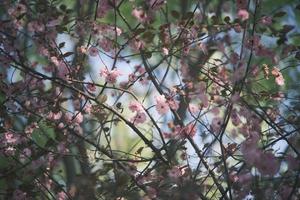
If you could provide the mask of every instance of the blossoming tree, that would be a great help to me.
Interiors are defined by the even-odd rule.
[[[300,181],[299,92],[298,87],[300,51],[300,4],[295,0],[235,0],[75,0],[2,0],[0,4],[0,138],[0,199],[114,199],[118,200],[133,199],[226,199],[268,199],[295,200],[300,198]]]

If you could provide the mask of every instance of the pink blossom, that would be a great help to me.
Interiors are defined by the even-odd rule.
[[[28,31],[33,32],[44,32],[45,28],[44,24],[40,23],[42,22],[36,21],[32,21],[28,23]]]
[[[62,112],[60,111],[56,113],[53,113],[51,110],[47,117],[48,119],[57,121],[58,120],[62,117]]]
[[[98,49],[95,47],[90,47],[88,51],[89,51],[89,55],[93,57],[97,56],[98,54]]]
[[[264,24],[262,25],[267,25],[267,26],[272,24],[272,17],[268,16],[264,16],[260,19],[260,23]]]
[[[181,137],[194,137],[196,133],[197,129],[196,125],[193,123],[191,123],[189,124],[180,130],[180,133]]]
[[[20,155],[20,160],[21,162],[25,162],[25,160],[31,156],[31,150],[29,148],[25,148]]]
[[[216,117],[212,119],[212,122],[210,127],[212,132],[216,133],[218,134],[221,129],[222,125],[222,123],[223,123],[221,118],[220,117]]]
[[[87,114],[91,114],[92,108],[92,104],[90,103],[86,103],[83,109],[83,111]]]
[[[152,187],[148,187],[146,188],[147,194],[151,199],[156,199],[157,195],[157,193],[156,189],[155,189]]]
[[[237,109],[233,109],[231,115],[231,120],[234,126],[238,126],[241,122],[241,121],[236,110]]]
[[[204,92],[203,94],[199,94],[199,98],[201,101],[201,106],[204,106],[202,107],[207,108],[209,105],[209,100],[206,94]]]
[[[136,124],[143,123],[146,121],[146,114],[143,112],[137,112],[137,113],[131,120],[132,122]]]
[[[282,75],[281,76],[277,76],[275,79],[276,84],[280,86],[284,85],[284,79]]]
[[[242,152],[246,162],[251,165],[255,164],[258,159],[259,161],[259,159],[261,155],[261,151],[258,149],[257,144],[257,143],[259,139],[259,135],[256,133],[254,132],[249,135],[249,136],[241,145],[241,152]]]
[[[177,166],[173,166],[175,167],[171,167],[173,168],[168,170],[167,171],[169,178],[173,179],[177,180],[176,179],[180,178],[182,174],[180,168]]]
[[[98,44],[105,52],[109,52],[113,49],[113,45],[112,41],[106,38],[102,38],[104,39],[99,40]]]
[[[115,69],[114,69],[110,71],[107,70],[109,69],[103,68],[100,73],[101,76],[104,77],[106,82],[111,84],[115,84],[117,80],[118,76],[120,76],[122,74],[119,70]]]
[[[242,9],[238,11],[238,18],[239,18],[243,21],[247,20],[249,18],[249,14],[247,10],[243,9]]]
[[[79,124],[75,124],[74,127],[74,132],[80,135],[84,134],[83,133],[83,130],[81,126]]]
[[[138,38],[134,38],[136,39],[133,39],[131,43],[130,44],[130,45],[132,49],[137,51],[143,49],[144,49],[145,45],[145,42],[142,40]]]
[[[144,69],[141,65],[137,65],[134,67],[136,71],[140,74],[144,74],[146,72],[145,67]]]
[[[238,176],[238,182],[241,184],[246,184],[250,182],[252,178],[252,175],[249,171],[248,173],[242,174]]]
[[[32,134],[35,129],[39,128],[38,124],[35,122],[34,122],[28,126],[27,125],[24,132],[28,135]]]
[[[164,55],[169,55],[169,51],[168,48],[164,47],[163,46],[162,51]]]
[[[147,85],[149,82],[148,78],[147,78],[143,76],[142,75],[139,79],[139,83],[143,85]]]
[[[276,158],[271,152],[267,152],[260,155],[260,158],[258,162],[257,160],[256,167],[258,168],[259,172],[263,174],[264,175],[274,175],[278,172],[280,165],[279,161]]]
[[[133,8],[132,14],[139,22],[144,23],[148,21],[149,19],[149,18],[145,12],[145,11],[140,8],[135,8],[134,10]]]
[[[74,115],[75,119],[74,117],[74,122],[79,124],[83,122],[83,116],[81,112],[80,111],[76,111]]]
[[[49,21],[48,23],[47,21],[46,27],[54,27],[60,24],[62,20],[61,18],[57,18],[59,19],[54,19]]]
[[[111,0],[101,0],[99,3],[97,13],[97,17],[101,18],[105,16],[109,11],[110,10],[113,8],[110,3],[110,1]],[[115,0],[111,1],[111,2],[115,2]]]
[[[281,86],[284,85],[284,81],[285,81],[282,74],[278,68],[276,67],[275,66],[272,70],[272,72],[271,72],[274,77],[275,77],[275,81],[277,85]]]
[[[4,137],[6,143],[9,144],[16,144],[18,140],[18,138],[13,134],[15,133],[9,132],[5,132]]]
[[[87,84],[87,89],[91,92],[95,92],[96,90],[96,85],[94,83],[91,83]]]
[[[5,148],[4,153],[6,156],[11,156],[15,155],[16,149],[16,148],[12,146],[9,146]]]
[[[64,119],[66,122],[67,124],[68,122],[68,124],[72,122],[73,114],[69,112],[67,112],[66,114],[65,112]]]
[[[67,195],[65,194],[67,193],[62,191],[58,193],[57,196],[57,200],[64,200],[68,199]]]
[[[64,154],[68,152],[68,148],[67,150],[66,145],[64,142],[60,142],[57,146],[57,150],[60,154]]]
[[[26,13],[27,9],[25,5],[20,3],[19,2],[16,6],[8,9],[8,14],[12,16],[17,17],[22,14]]]
[[[234,54],[233,52],[230,56],[230,62],[235,65],[236,65],[239,60],[239,55],[238,54],[234,52]]]
[[[156,105],[156,110],[157,110],[159,114],[163,115],[167,113],[168,112],[170,108],[166,100],[164,95],[159,95],[158,97],[157,95],[155,99],[157,104]]]
[[[140,103],[137,101],[132,101],[131,103],[130,101],[129,108],[132,112],[138,112],[143,110],[143,108],[141,104],[142,103]]]
[[[128,81],[131,82],[135,82],[137,78],[137,77],[134,73],[130,73],[128,76]]]

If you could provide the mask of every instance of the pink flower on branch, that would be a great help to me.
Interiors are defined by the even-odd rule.
[[[136,124],[143,123],[146,121],[146,114],[143,112],[137,112],[137,114],[132,118],[131,119],[132,122]]]
[[[240,11],[239,9],[237,16],[238,14],[238,18],[239,18],[243,21],[247,20],[249,18],[249,14],[247,10],[243,9],[241,9]]]
[[[121,75],[123,74],[117,69],[114,69],[110,71],[106,68],[103,68],[100,73],[100,76],[104,77],[106,82],[111,84],[115,84],[117,80],[117,78]]]
[[[170,109],[169,104],[168,104],[166,99],[164,95],[158,95],[160,96],[156,96],[155,101],[156,99],[156,109],[159,114],[163,115],[167,113]]]

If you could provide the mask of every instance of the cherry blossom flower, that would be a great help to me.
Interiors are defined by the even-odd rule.
[[[87,83],[87,88],[91,93],[92,91],[92,93],[96,91],[96,85],[94,83],[90,83],[88,85]]]
[[[60,200],[64,200],[68,199],[67,195],[65,194],[67,193],[62,191],[57,194],[57,199]]]
[[[221,129],[223,121],[222,120],[220,117],[216,117],[212,119],[212,122],[210,127],[212,131],[213,132],[218,134]]]
[[[28,23],[28,31],[33,32],[44,32],[45,28],[44,24],[40,23],[42,22],[36,21],[32,21]]]
[[[240,11],[239,9],[237,16],[238,14],[238,18],[239,18],[243,21],[247,20],[249,18],[249,14],[247,10],[243,9],[241,9]]]
[[[146,121],[146,114],[143,112],[137,112],[135,116],[131,119],[132,122],[136,124],[143,123]]]
[[[247,173],[245,173],[238,176],[238,182],[241,184],[246,184],[250,182],[251,182],[252,177],[253,177],[251,173],[249,172]]]
[[[130,101],[129,108],[132,112],[139,112],[143,110],[143,108],[140,102],[136,101],[132,101],[131,103]]]
[[[168,176],[169,178],[173,179],[177,180],[176,179],[180,178],[182,174],[180,168],[177,166],[172,167],[171,169],[167,170]]]
[[[147,194],[151,199],[156,199],[157,195],[157,193],[156,189],[155,189],[152,187],[148,187],[146,188]]]
[[[98,49],[95,47],[90,47],[88,51],[89,51],[89,55],[93,57],[97,56],[98,54]]]
[[[132,14],[139,22],[144,23],[148,21],[149,19],[149,18],[143,9],[139,8],[135,8],[134,10],[133,8]]]
[[[11,156],[15,155],[16,149],[16,148],[12,146],[9,146],[4,149],[4,154],[7,156]]]
[[[169,55],[169,50],[165,47],[164,48],[163,46],[162,51],[164,55]]]
[[[108,0],[101,0],[99,3],[97,13],[97,17],[101,18],[105,16],[113,7],[111,6],[110,2],[115,2],[115,0],[112,1]]]
[[[260,19],[260,23],[267,26],[272,24],[272,17],[268,16],[264,16]]]
[[[83,116],[81,112],[80,111],[76,111],[74,115],[75,116],[74,121],[74,122],[79,124],[83,122]]]
[[[274,77],[275,77],[275,81],[277,85],[281,86],[284,85],[284,81],[285,81],[282,74],[278,68],[276,67],[275,66],[272,70],[272,72],[271,72]]]
[[[167,113],[170,109],[169,104],[168,104],[164,95],[159,95],[158,97],[157,95],[155,99],[157,104],[156,105],[156,110],[157,110],[159,114],[163,115]]]
[[[115,84],[117,80],[118,77],[122,74],[119,70],[115,69],[114,69],[110,71],[107,70],[109,69],[103,68],[100,73],[101,76],[105,78],[105,81],[111,84]]]
[[[276,158],[271,152],[267,152],[260,155],[260,158],[258,162],[257,160],[256,166],[261,174],[266,175],[268,175],[272,176],[276,174],[278,172],[280,165],[279,161]]]
[[[193,123],[191,123],[189,124],[180,130],[180,133],[181,137],[191,137],[191,138],[195,136],[197,129],[196,125]]]
[[[131,48],[136,51],[144,49],[145,45],[145,42],[142,40],[138,38],[134,38],[136,39],[133,39],[130,43]]]
[[[139,79],[139,83],[143,85],[147,85],[149,83],[149,79],[143,76],[142,75]]]
[[[4,137],[4,141],[8,144],[16,144],[17,143],[18,139],[14,134],[15,133],[9,132],[5,132]]]
[[[98,44],[105,52],[109,52],[113,49],[113,45],[112,41],[106,38],[101,38],[103,39],[99,40]]]
[[[233,109],[231,115],[231,120],[234,126],[238,126],[241,122],[241,121],[236,110],[237,109]]]
[[[20,155],[20,160],[21,162],[25,162],[31,155],[31,150],[29,148],[25,148]]]

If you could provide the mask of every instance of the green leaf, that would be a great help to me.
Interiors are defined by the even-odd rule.
[[[5,94],[4,96],[1,92],[0,95],[0,104],[2,105],[6,99]]]
[[[63,54],[63,57],[67,57],[74,54],[74,52],[67,52]]]
[[[61,42],[58,47],[61,48],[63,48],[65,46],[65,42]]]
[[[279,17],[277,18],[282,17],[286,15],[286,12],[282,11],[275,13],[273,17],[275,17],[273,18]]]
[[[147,32],[146,31],[143,35],[143,38],[146,43],[151,43],[153,40],[155,36],[155,34],[150,31]]]
[[[46,122],[42,121],[38,123],[39,128],[35,129],[32,134],[31,136],[34,142],[41,147],[45,147],[45,146],[50,139],[54,140],[56,136],[54,129],[52,127],[48,126]]]
[[[184,15],[183,19],[191,19],[194,15],[194,13],[192,12],[188,12]]]
[[[48,142],[48,138],[40,132],[35,130],[35,132],[34,130],[31,136],[33,140],[37,145],[41,147],[45,147],[46,143]]]

